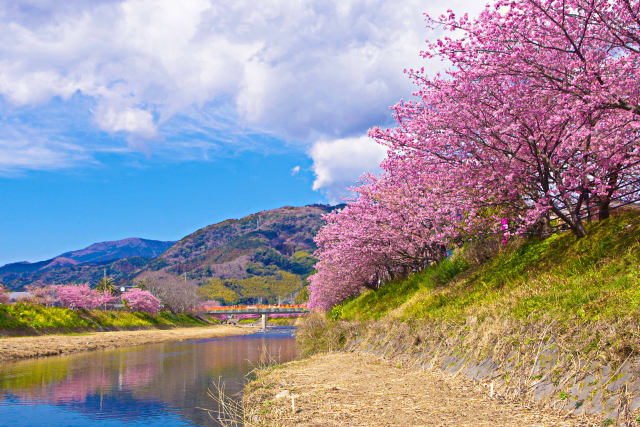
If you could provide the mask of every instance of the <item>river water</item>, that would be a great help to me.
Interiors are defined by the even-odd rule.
[[[216,410],[216,403],[207,395],[213,381],[224,383],[226,393],[238,398],[245,382],[245,375],[254,367],[267,361],[284,362],[295,358],[295,344],[291,328],[278,328],[267,332],[245,336],[155,344],[65,356],[59,356],[1,364],[0,369],[0,425],[5,426],[111,426],[154,425],[163,426],[218,425],[202,408]]]

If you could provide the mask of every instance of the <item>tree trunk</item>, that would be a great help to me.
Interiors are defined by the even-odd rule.
[[[575,233],[578,238],[583,238],[586,234],[586,229],[582,221],[578,216],[577,218],[575,218],[573,222],[574,222],[571,226],[572,231]]]
[[[618,180],[618,173],[614,171],[609,178],[608,186],[609,186],[608,194],[604,197],[599,199],[599,220],[603,220],[609,218],[610,214],[610,208],[611,198],[614,192],[614,188],[617,186]]]
[[[598,218],[599,220],[603,220],[609,218],[610,214],[610,199],[611,198],[607,197],[605,199],[601,199],[599,205],[599,211]]]

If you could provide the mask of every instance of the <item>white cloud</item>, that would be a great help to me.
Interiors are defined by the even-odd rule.
[[[98,124],[103,129],[112,132],[124,131],[130,133],[150,138],[156,134],[156,127],[153,121],[152,115],[148,112],[140,109],[134,108],[119,109],[103,107],[97,117]]]
[[[288,136],[313,139],[315,135],[340,136],[362,130],[389,117],[386,107],[411,90],[402,68],[419,64],[418,53],[427,35],[421,13],[426,9],[444,11],[443,7],[415,0],[400,3],[381,0],[312,0],[301,2],[282,0],[249,1],[175,0],[128,0],[104,2],[27,2],[28,7],[8,3],[0,6],[0,19],[4,27],[0,37],[0,93],[16,104],[25,105],[45,102],[53,96],[69,97],[77,92],[97,98],[96,122],[102,129],[113,131],[114,118],[144,110],[163,122],[190,105],[200,105],[218,98],[230,98],[246,122]],[[465,10],[478,9],[477,1],[459,0],[452,5]],[[115,130],[138,132],[138,126],[118,125]],[[143,133],[149,131],[149,116],[144,119]]]
[[[337,203],[344,197],[348,195],[347,187],[352,184],[366,171],[374,172],[378,170],[379,164],[386,154],[386,148],[366,136],[364,137],[339,139],[330,141],[320,141],[313,145],[310,155],[313,160],[313,170],[315,177],[312,189],[324,192],[331,203]]]
[[[300,171],[300,166],[297,166],[293,167],[291,171],[291,175],[293,176],[297,175]]]
[[[188,123],[190,133],[219,133],[216,143],[232,145],[237,142],[246,150],[247,140],[221,136],[219,131],[260,132],[317,150],[328,142],[363,134],[369,127],[390,122],[389,106],[401,98],[410,96],[412,88],[402,69],[420,65],[441,68],[441,64],[423,64],[418,54],[428,36],[421,12],[442,13],[449,7],[462,12],[477,12],[484,3],[476,0],[452,0],[445,5],[436,0],[410,0],[399,2],[380,0],[266,0],[258,2],[247,0],[118,0],[82,1],[26,0],[19,2],[0,2],[0,96],[13,107],[23,110],[45,105],[57,97],[69,103],[80,97],[90,99],[91,124],[108,133],[125,133],[132,149],[162,150],[163,141],[171,140],[173,152],[183,140],[185,151],[193,151],[189,138],[182,138],[180,125]],[[231,116],[215,117],[210,111],[230,111],[233,119],[222,128],[214,128]],[[318,188],[325,188],[320,174]]]
[[[57,169],[71,166],[79,161],[85,161],[89,158],[83,148],[76,145],[54,141],[44,140],[40,139],[36,140],[16,140],[0,138],[0,175],[4,175],[13,174],[19,171],[36,169],[45,170]]]

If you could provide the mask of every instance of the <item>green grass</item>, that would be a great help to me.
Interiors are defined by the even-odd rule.
[[[0,329],[54,329],[58,328],[62,329],[73,328],[92,328],[92,323],[80,315],[80,312],[63,308],[52,307],[48,308],[42,306],[23,303],[0,305]]]
[[[347,320],[356,320],[379,319],[406,302],[419,291],[431,291],[446,284],[459,273],[465,270],[469,263],[462,259],[453,260],[447,259],[436,265],[433,265],[421,272],[412,275],[405,280],[389,283],[376,291],[370,290],[357,297],[334,308],[329,316],[334,319],[341,318]]]
[[[461,320],[471,316],[504,315],[525,319],[536,319],[549,314],[558,319],[586,321],[629,317],[640,320],[640,213],[629,211],[600,222],[587,224],[588,234],[584,239],[577,239],[570,233],[556,234],[545,240],[531,239],[504,249],[483,264],[475,265],[465,261],[464,250],[454,260],[448,259],[404,280],[387,284],[377,291],[369,291],[334,308],[330,315],[335,319],[357,320],[378,319],[387,316],[402,319],[431,318]]]
[[[0,331],[29,332],[37,333],[51,331],[60,331],[67,332],[102,329],[112,330],[203,325],[205,323],[191,316],[185,315],[177,315],[167,312],[162,312],[154,316],[144,313],[134,313],[123,311],[86,310],[74,310],[63,308],[43,306],[25,303],[0,305]]]

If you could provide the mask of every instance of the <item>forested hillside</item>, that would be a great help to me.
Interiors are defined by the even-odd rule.
[[[135,280],[151,280],[168,275],[196,282],[199,286],[198,293],[201,298],[223,301],[227,303],[246,302],[274,302],[293,299],[306,286],[306,277],[313,272],[315,261],[312,254],[316,247],[313,239],[323,222],[322,216],[336,208],[325,205],[312,205],[303,207],[286,207],[257,213],[237,220],[233,219],[206,227],[184,238],[151,262],[137,274]]]
[[[106,272],[118,282],[123,282],[129,279],[133,273],[145,266],[152,259],[171,247],[175,242],[159,241],[137,238],[130,238],[121,240],[96,243],[83,249],[64,253],[51,259],[34,263],[22,262],[8,264],[0,268],[0,282],[12,289],[17,289],[30,284],[48,284],[74,282],[88,282],[95,283]]]
[[[88,282],[94,284],[106,274],[114,279],[116,285],[127,285],[152,280],[160,280],[175,286],[197,286],[200,298],[220,300],[227,303],[289,300],[294,299],[306,285],[306,279],[313,271],[315,260],[312,255],[315,249],[314,237],[323,223],[322,216],[338,208],[325,205],[311,205],[302,207],[286,207],[261,212],[239,219],[230,219],[201,229],[176,242],[163,242],[134,238],[94,244],[84,249],[65,253],[49,260],[33,263],[24,262],[10,264],[0,267],[0,282],[15,291],[31,284],[54,284]]]

